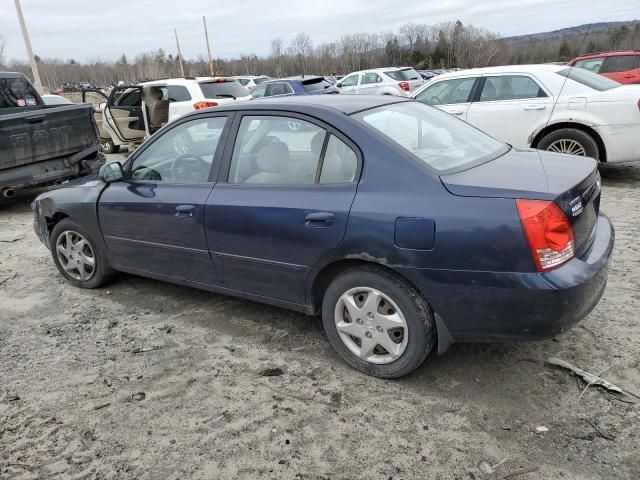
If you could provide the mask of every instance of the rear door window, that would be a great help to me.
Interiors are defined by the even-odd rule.
[[[0,108],[19,108],[40,106],[37,94],[31,85],[23,78],[4,78],[0,80]]]
[[[291,87],[287,83],[281,82],[277,82],[275,83],[271,83],[267,85],[266,96],[275,96],[290,95],[294,93]]]
[[[636,69],[639,65],[638,64],[640,57],[640,55],[623,55],[617,56],[608,57],[605,61],[600,73],[608,73],[623,72]]]
[[[245,116],[240,123],[232,157],[229,178],[229,183],[240,184],[283,185],[311,185],[316,183],[318,168],[327,132],[323,128],[301,119],[281,116]]]
[[[361,84],[371,84],[380,83],[382,82],[382,78],[376,73],[365,73],[362,80]]]
[[[505,76],[487,77],[480,96],[480,101],[500,101],[548,97],[547,95],[537,82],[528,76],[516,75],[503,75]]]

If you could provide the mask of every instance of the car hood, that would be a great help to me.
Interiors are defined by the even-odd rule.
[[[450,193],[460,196],[481,197],[537,199],[553,200],[591,175],[597,167],[597,162],[590,158],[529,149],[512,149],[504,155],[491,161],[461,172],[441,176],[441,181]]]

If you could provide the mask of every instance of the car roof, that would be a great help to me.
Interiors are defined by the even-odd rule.
[[[296,111],[303,113],[307,112],[311,109],[333,110],[348,115],[380,106],[404,102],[411,102],[411,99],[394,96],[372,95],[318,95],[316,96],[294,96],[273,98],[267,97],[247,102],[239,102],[222,106],[216,107],[214,111],[270,110],[274,109]]]
[[[577,60],[588,59],[588,58],[601,57],[623,56],[630,55],[640,55],[640,50],[625,50],[623,51],[613,51],[601,52],[587,53],[579,56],[575,58],[572,62]]]
[[[558,72],[567,68],[569,68],[565,65],[539,64],[534,64],[530,65],[513,65],[492,67],[476,68],[444,73],[433,78],[438,80],[450,78],[465,77],[477,75],[504,73],[523,73],[540,72],[544,71],[549,72]]]

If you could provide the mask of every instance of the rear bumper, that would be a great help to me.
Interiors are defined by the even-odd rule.
[[[614,244],[615,233],[609,219],[601,213],[598,218],[597,233],[591,248],[580,258],[575,258],[551,272],[533,273],[437,271],[416,269],[398,269],[400,273],[410,279],[423,293],[455,342],[495,342],[540,340],[552,337],[566,331],[582,319],[597,305],[604,291],[608,275],[608,266]]]
[[[640,143],[637,138],[640,134],[640,124],[628,124],[626,125],[621,125],[599,126],[594,128],[602,139],[605,145],[607,163],[634,161],[640,160]]]

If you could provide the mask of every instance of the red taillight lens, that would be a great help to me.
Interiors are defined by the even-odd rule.
[[[404,91],[409,92],[410,90],[410,86],[408,82],[402,81],[404,82],[399,82],[399,87]]]
[[[516,204],[519,216],[535,263],[539,271],[546,271],[561,265],[575,256],[575,241],[572,226],[564,213],[555,203],[548,201],[517,199]]]
[[[195,110],[199,110],[213,107],[217,107],[219,104],[215,102],[209,101],[202,101],[195,103],[193,106]]]

